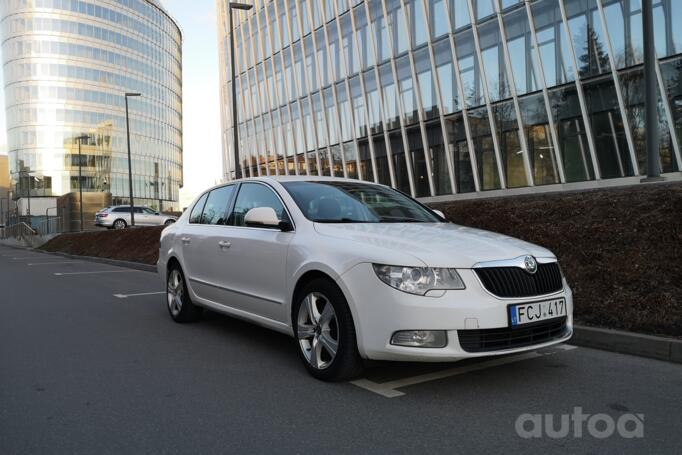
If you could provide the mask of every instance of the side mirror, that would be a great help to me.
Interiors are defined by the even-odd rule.
[[[247,226],[252,226],[273,227],[280,228],[280,222],[274,209],[270,207],[256,207],[248,211],[245,216],[244,221]]]
[[[442,218],[445,219],[446,219],[445,214],[441,211],[436,209],[432,209],[432,211]]]

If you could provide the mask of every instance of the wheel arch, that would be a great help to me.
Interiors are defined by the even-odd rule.
[[[309,270],[302,274],[298,279],[292,293],[291,300],[291,308],[293,312],[294,303],[295,303],[305,285],[312,281],[316,279],[325,279],[333,283],[338,287],[335,280],[328,274],[320,270],[312,269],[314,270]]]
[[[169,271],[170,270],[172,266],[178,266],[182,272],[182,270],[183,270],[179,260],[173,255],[171,255],[166,262],[166,275],[168,275]]]
[[[316,279],[324,279],[334,284],[339,290],[344,297],[346,301],[350,311],[356,336],[356,341],[361,357],[366,358],[366,356],[363,348],[361,328],[357,321],[359,316],[355,307],[355,303],[350,297],[349,293],[343,284],[336,279],[329,273],[318,268],[312,268],[302,273],[298,278],[291,294],[291,298],[289,308],[289,315],[291,326],[293,329],[295,315],[293,314],[296,300],[300,297],[300,294],[306,284]]]

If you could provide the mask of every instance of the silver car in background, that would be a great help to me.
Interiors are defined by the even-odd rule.
[[[122,205],[120,206],[113,206],[105,208],[96,213],[95,218],[95,226],[105,227],[109,229],[123,229],[131,225],[130,205]],[[151,226],[170,225],[176,221],[177,217],[159,212],[147,207],[134,206],[134,220],[136,226]]]

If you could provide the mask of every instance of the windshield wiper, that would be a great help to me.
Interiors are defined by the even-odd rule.
[[[372,223],[377,221],[372,221],[360,220],[348,218],[339,218],[337,219],[316,219],[312,220],[315,222],[322,223]]]
[[[397,223],[408,222],[424,222],[426,221],[420,219],[408,217],[390,216],[381,216],[380,218],[381,222]]]

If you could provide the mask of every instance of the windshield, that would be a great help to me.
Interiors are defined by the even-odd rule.
[[[397,191],[383,186],[351,182],[317,181],[305,182],[281,182],[292,197],[307,219],[315,222],[328,223],[399,223],[410,222],[433,223],[444,221],[421,204]]]

